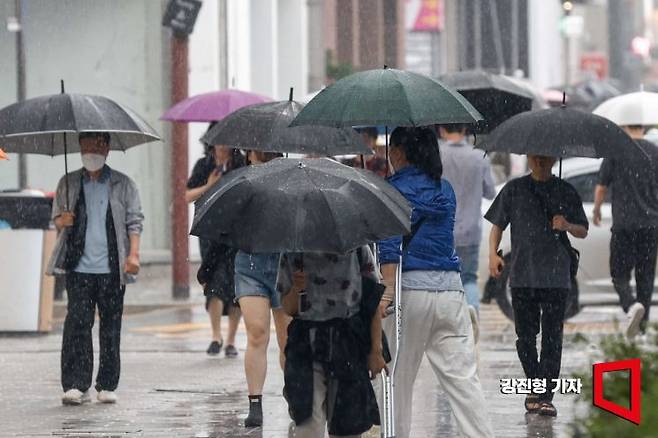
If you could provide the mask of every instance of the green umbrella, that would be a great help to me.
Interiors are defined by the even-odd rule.
[[[456,91],[429,77],[415,73],[385,67],[384,69],[371,70],[353,74],[342,79],[321,91],[317,96],[312,99],[293,121],[291,126],[308,125],[320,125],[336,127],[365,125],[374,126],[422,126],[451,123],[474,123],[482,119],[481,114],[462,96]]]

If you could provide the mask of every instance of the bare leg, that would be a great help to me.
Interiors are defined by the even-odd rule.
[[[237,306],[232,306],[229,312],[228,319],[229,317],[229,326],[227,340],[227,345],[231,345],[235,346],[235,338],[241,317],[241,309]]]
[[[273,309],[272,311],[274,320],[277,338],[279,349],[279,360],[282,371],[284,369],[285,361],[285,348],[287,341],[287,329],[291,319],[282,309]]]
[[[258,395],[262,394],[267,368],[267,349],[269,341],[270,331],[270,302],[268,298],[257,296],[244,296],[239,299],[240,306],[244,319],[247,333],[248,341],[245,357],[245,371],[249,395]]]
[[[220,343],[222,342],[221,325],[221,319],[223,311],[223,302],[219,299],[215,297],[211,297],[209,301],[208,306],[208,312],[211,324],[212,332],[212,340]]]

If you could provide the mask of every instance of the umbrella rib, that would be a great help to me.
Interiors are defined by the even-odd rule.
[[[322,198],[325,203],[326,204],[331,216],[333,224],[334,224],[334,229],[338,230],[338,223],[336,219],[336,217],[327,198],[326,197],[326,190],[319,188],[314,182],[314,186],[317,187],[322,196]],[[343,243],[344,243],[339,235],[336,236],[338,243],[338,248],[343,248]]]
[[[322,194],[322,198],[326,205],[328,209],[331,216],[332,221],[334,225],[338,225],[336,218],[329,202],[326,197],[325,190],[318,186],[311,176],[307,168],[303,168],[309,180],[314,187]],[[340,239],[340,236],[337,236],[339,245],[341,248],[343,243]]]

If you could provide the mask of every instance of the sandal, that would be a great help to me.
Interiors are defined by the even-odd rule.
[[[557,416],[557,410],[554,405],[550,402],[542,402],[540,407],[539,410],[539,415],[555,417]]]
[[[540,409],[540,405],[539,396],[534,394],[528,394],[525,400],[525,407],[528,413],[529,412],[536,412]]]

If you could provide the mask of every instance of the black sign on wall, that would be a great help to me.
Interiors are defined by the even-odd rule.
[[[186,37],[192,33],[198,14],[202,4],[201,0],[170,0],[162,22],[163,26],[170,27],[178,37]]]

